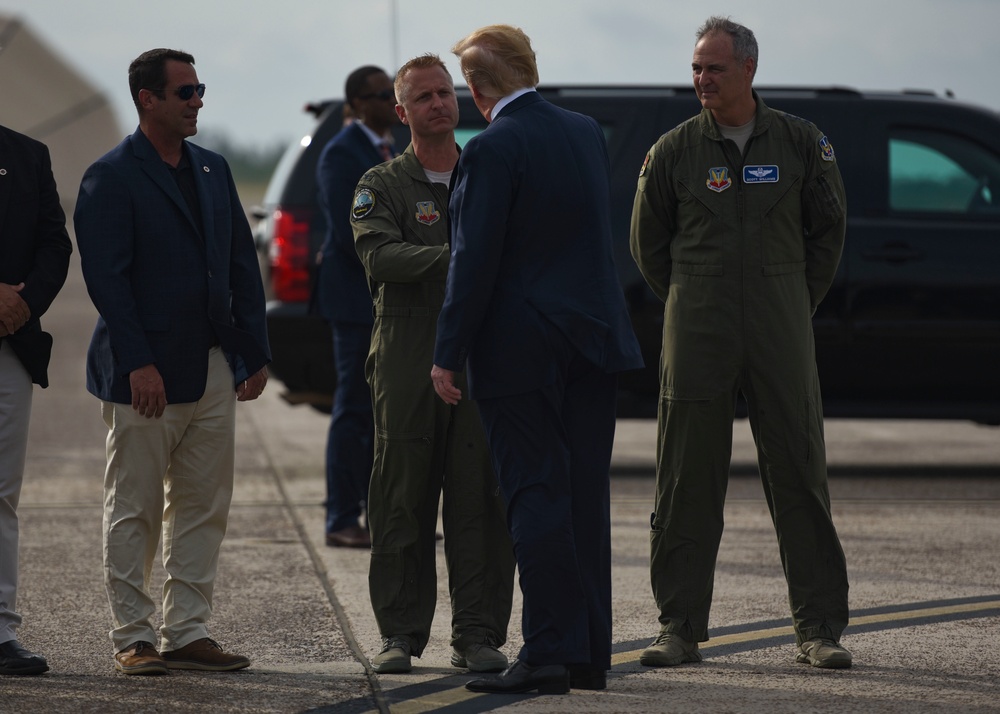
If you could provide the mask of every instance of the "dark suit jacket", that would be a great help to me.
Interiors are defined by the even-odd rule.
[[[538,389],[556,380],[556,363],[546,335],[552,326],[560,332],[589,360],[609,374],[643,366],[615,269],[611,244],[609,160],[602,130],[592,118],[564,110],[529,92],[505,106],[486,129],[468,142],[460,156],[451,197],[452,251],[445,303],[439,318],[434,364],[460,372],[468,362],[470,396],[475,399],[508,396]]]
[[[373,325],[373,304],[364,269],[355,248],[350,214],[357,184],[367,170],[383,162],[383,158],[362,128],[355,122],[342,129],[327,144],[321,153],[317,167],[318,201],[327,219],[327,232],[322,248],[322,262],[320,266],[317,289],[319,312],[329,321]]]
[[[263,368],[270,360],[265,323],[264,294],[252,236],[227,163],[220,155],[186,142],[200,204],[202,223],[197,226],[168,167],[140,129],[89,167],[82,180],[74,220],[87,289],[100,315],[88,350],[87,389],[102,400],[130,404],[129,372],[151,363],[156,365],[164,381],[168,403],[196,402],[205,391],[210,346],[221,344],[234,370],[234,384]]]
[[[34,382],[43,387],[47,387],[47,368],[51,353],[52,337],[41,329],[39,318],[46,311],[65,282],[72,246],[65,227],[65,215],[60,205],[47,147],[40,142],[0,126],[0,282],[14,285],[24,282],[25,286],[19,295],[27,304],[31,314],[29,321],[12,335],[0,338],[11,346]]]

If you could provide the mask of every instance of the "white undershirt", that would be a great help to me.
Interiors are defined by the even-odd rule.
[[[443,184],[447,186],[450,185],[450,181],[453,171],[442,172],[434,171],[424,168],[424,172],[430,182]]]

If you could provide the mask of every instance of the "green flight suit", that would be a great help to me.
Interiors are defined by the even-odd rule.
[[[766,499],[777,535],[798,642],[822,636],[838,640],[848,621],[848,584],[845,558],[831,518],[820,389],[817,373],[811,316],[834,280],[846,230],[846,197],[831,144],[810,122],[768,108],[756,95],[756,123],[742,156],[735,142],[724,139],[708,109],[661,137],[649,152],[640,173],[631,224],[630,249],[646,281],[665,304],[658,423],[656,503],[651,522],[651,580],[662,632],[675,632],[688,641],[706,641],[732,448],[732,425],[738,392],[745,394]]]
[[[369,581],[371,602],[382,636],[407,636],[414,655],[420,656],[428,640],[437,598],[435,542],[439,500],[443,491],[444,544],[452,609],[452,645],[461,648],[485,640],[498,647],[505,642],[512,605],[514,560],[504,509],[476,404],[467,398],[452,407],[437,397],[430,378],[438,314],[442,305],[449,262],[448,187],[429,181],[410,145],[401,157],[368,171],[359,182],[351,215],[357,250],[366,270],[374,301],[375,321],[365,375],[371,387],[375,427],[375,456],[367,507],[372,545]]]

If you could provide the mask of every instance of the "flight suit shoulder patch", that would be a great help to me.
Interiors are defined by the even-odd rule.
[[[352,208],[352,220],[359,220],[368,215],[375,208],[375,195],[369,188],[361,188],[356,193]]]
[[[819,140],[820,158],[825,161],[831,162],[835,162],[835,153],[832,144],[824,134]]]
[[[646,155],[642,165],[638,174],[640,178],[644,176],[646,170],[651,158],[651,152],[648,152]]]

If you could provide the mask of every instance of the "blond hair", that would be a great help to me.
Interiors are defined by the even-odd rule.
[[[480,28],[455,44],[451,51],[459,58],[462,73],[467,83],[486,97],[499,98],[506,96],[518,89],[535,87],[539,81],[535,52],[531,48],[530,39],[520,28],[498,24]]]
[[[451,78],[444,61],[435,53],[425,53],[406,62],[397,72],[394,82],[394,92],[398,104],[405,105],[410,90],[410,86],[408,81],[410,72],[416,69],[426,69],[440,67]]]

